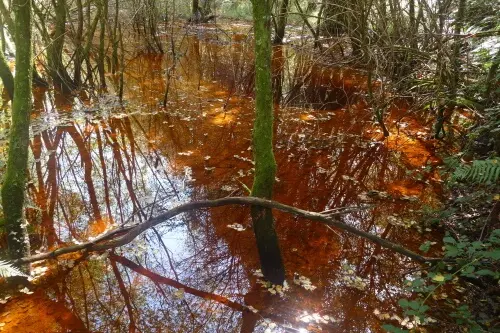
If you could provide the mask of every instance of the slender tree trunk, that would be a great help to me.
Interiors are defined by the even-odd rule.
[[[6,41],[4,28],[3,15],[0,14],[0,32],[1,48],[2,52],[5,52],[6,48],[5,43],[6,45]]]
[[[498,80],[496,79],[498,70],[500,66],[500,49],[499,49],[494,57],[486,79],[486,87],[484,95],[485,103],[483,103],[487,106],[491,103],[493,99],[492,96],[492,91]]]
[[[62,89],[66,93],[70,92],[74,87],[74,83],[73,81],[67,72],[62,59],[66,30],[66,9],[67,11],[65,0],[54,0],[55,20],[55,30],[54,35],[47,48],[47,58],[50,75],[53,81],[54,85]]]
[[[450,98],[452,101],[456,101],[458,86],[460,78],[460,68],[461,64],[460,57],[460,49],[462,45],[462,38],[460,37],[463,27],[466,8],[466,0],[459,0],[458,9],[455,20],[454,24],[453,51],[451,62],[452,64],[452,76],[450,84]]]
[[[123,37],[122,32],[121,25],[118,26],[119,40],[120,48],[121,52],[120,61],[120,70],[119,91],[119,98],[120,102],[123,102],[123,98],[124,80],[124,73],[125,67],[124,62],[124,52]]]
[[[274,43],[277,44],[282,44],[284,38],[287,21],[288,12],[289,0],[282,0],[279,12],[279,14],[276,27],[276,34],[274,39]]]
[[[6,90],[8,94],[10,99],[13,100],[14,92],[14,78],[10,70],[7,60],[4,55],[4,52],[0,50],[0,77]],[[2,43],[2,49],[4,45]]]
[[[102,15],[100,19],[100,27],[99,50],[98,52],[99,56],[98,63],[97,65],[99,74],[100,84],[102,88],[106,89],[105,70],[105,65],[104,67],[105,59],[105,37],[108,15],[108,0],[101,0],[101,7],[102,9],[101,13]]]
[[[192,0],[192,8],[191,22],[195,23],[199,23],[201,19],[201,15],[199,7],[199,0]]]
[[[410,32],[409,36],[410,40],[410,45],[412,49],[417,50],[418,48],[418,44],[417,35],[418,29],[415,12],[415,0],[410,0],[409,3],[409,10]]]
[[[436,76],[438,81],[437,86],[438,93],[442,91],[444,84],[446,80],[444,56],[443,34],[444,30],[445,22],[446,15],[448,12],[450,1],[448,0],[437,0],[438,12],[438,25],[436,35],[436,47],[437,51],[436,60]],[[445,103],[441,97],[436,104],[437,112],[436,121],[434,127],[434,137],[437,138],[441,137],[441,132],[443,136],[446,134],[444,128],[444,115]]]
[[[30,112],[32,107],[31,93],[32,87],[32,57],[31,34],[31,1],[19,0],[13,0],[13,8],[15,19],[16,73],[14,84],[15,94],[12,106],[12,122],[11,126],[7,167],[1,193],[8,241],[9,251],[12,258],[21,258],[29,252],[29,244],[24,223],[24,190],[26,182],[28,157]]]
[[[113,42],[112,59],[111,64],[112,62],[112,68],[111,70],[113,75],[118,69],[118,65],[119,61],[118,56],[118,50],[121,37],[121,34],[119,39],[118,37],[118,31],[119,9],[119,1],[115,0],[115,14],[113,30]]]
[[[76,0],[78,17],[77,28],[75,39],[75,46],[74,69],[74,81],[76,87],[80,87],[81,83],[81,77],[83,49],[82,43],[83,41],[83,27],[84,23],[83,8],[82,0]]]
[[[252,196],[271,199],[277,166],[273,152],[273,102],[271,76],[271,56],[272,52],[270,35],[271,7],[268,0],[252,0],[253,9],[255,40],[255,84],[256,88],[255,120],[253,132],[253,145],[255,165],[255,173],[252,191]],[[273,219],[272,210],[256,206],[252,206],[251,210],[254,230],[263,274],[265,278],[274,284],[283,284],[285,272]]]

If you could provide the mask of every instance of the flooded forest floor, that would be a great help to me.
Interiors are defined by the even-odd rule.
[[[318,223],[276,212],[276,226],[287,274],[288,291],[269,290],[261,285],[258,257],[248,208],[230,206],[189,212],[174,218],[146,232],[133,242],[110,253],[94,254],[88,257],[76,254],[35,264],[33,283],[25,288],[4,289],[0,306],[0,332],[307,332],[382,332],[381,324],[403,322],[397,299],[412,297],[404,288],[404,279],[420,267],[408,259],[369,242]],[[177,47],[175,57],[139,52],[131,40],[124,73],[124,104],[117,100],[118,75],[108,75],[108,91],[100,94],[82,92],[71,96],[39,88],[34,93],[35,110],[32,116],[27,215],[33,254],[90,240],[116,227],[142,222],[180,204],[200,200],[247,194],[253,178],[251,135],[253,116],[253,47],[249,25],[234,24],[223,32],[209,25],[172,36]],[[431,123],[414,115],[410,101],[396,98],[387,111],[386,123],[391,135],[385,138],[364,98],[366,77],[362,71],[324,63],[318,55],[291,45],[274,47],[272,72],[275,91],[275,151],[278,167],[274,201],[317,212],[343,207],[370,206],[347,214],[341,219],[356,228],[379,235],[419,253],[421,243],[432,241],[431,252],[440,256],[442,233],[420,223],[422,211],[440,206],[444,196],[439,172],[441,143],[429,139]],[[9,107],[3,108],[0,153],[5,157],[8,128]],[[160,106],[167,88],[169,92],[166,107]]]

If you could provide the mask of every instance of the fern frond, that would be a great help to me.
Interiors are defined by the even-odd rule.
[[[23,276],[27,277],[27,275],[17,268],[15,267],[10,263],[6,261],[1,261],[0,259],[0,277],[6,278],[16,276]]]
[[[471,165],[464,165],[457,167],[453,175],[454,180],[462,181],[466,181],[474,183],[494,183],[500,181],[500,160],[496,159],[490,159],[486,160],[474,160]]]

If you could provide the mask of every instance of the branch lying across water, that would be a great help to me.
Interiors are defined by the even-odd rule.
[[[391,250],[411,259],[421,263],[429,263],[441,261],[441,258],[431,258],[423,256],[388,240],[371,233],[363,231],[340,221],[339,216],[359,210],[370,208],[371,207],[348,207],[344,209],[340,209],[330,213],[321,213],[308,211],[287,205],[274,201],[253,197],[228,197],[219,199],[200,201],[183,204],[138,225],[121,228],[111,231],[89,242],[72,246],[57,249],[53,251],[19,259],[14,263],[19,264],[24,264],[47,259],[54,259],[64,254],[73,253],[79,251],[102,251],[122,246],[131,242],[137,237],[145,231],[178,215],[189,211],[212,207],[217,207],[231,205],[255,205],[275,209],[297,216],[314,221],[317,221],[369,240],[383,247]]]

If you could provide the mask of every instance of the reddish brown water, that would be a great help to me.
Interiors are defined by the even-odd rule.
[[[75,256],[61,260],[70,267],[58,268],[52,263],[37,264],[50,267],[36,292],[0,305],[3,332],[251,332],[276,331],[380,332],[382,323],[373,312],[398,314],[397,300],[404,296],[403,280],[416,266],[409,260],[352,235],[282,213],[275,214],[290,289],[281,296],[273,295],[257,282],[258,259],[248,209],[229,207],[187,213],[165,223],[114,252],[171,281],[136,270],[118,257],[96,258],[74,263]],[[167,108],[159,107],[166,89],[165,70],[174,66],[170,57],[139,55],[127,60],[124,108],[117,105],[115,98],[70,98],[45,91],[36,91],[32,132],[28,215],[32,228],[33,249],[41,251],[85,241],[119,225],[143,221],[183,202],[247,194],[244,186],[252,187],[251,131],[253,115],[251,42],[241,35],[216,37],[212,30],[179,38],[178,61],[170,81]],[[427,232],[420,233],[414,225],[422,205],[439,205],[440,181],[433,167],[439,163],[431,148],[419,139],[427,130],[395,105],[387,122],[392,135],[384,141],[379,128],[373,124],[372,113],[358,96],[364,86],[363,76],[354,70],[322,65],[307,54],[288,48],[276,48],[273,61],[274,81],[283,91],[274,95],[285,101],[276,110],[276,157],[279,169],[274,200],[315,212],[370,202],[374,207],[343,216],[344,222],[382,236],[416,251],[421,243],[433,237]],[[316,288],[310,291],[294,283],[294,273],[308,278]],[[389,197],[370,197],[365,194],[372,190],[387,192]],[[238,304],[250,305],[259,311],[256,315],[241,310]],[[117,83],[117,77],[109,76],[110,96]],[[239,223],[246,229],[240,232],[227,226]],[[172,280],[184,284],[184,294]]]

